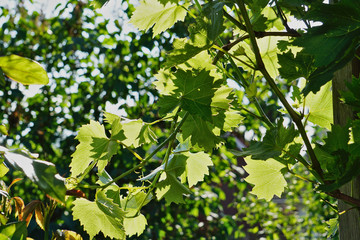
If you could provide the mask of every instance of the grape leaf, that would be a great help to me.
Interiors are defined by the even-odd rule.
[[[164,65],[165,68],[169,68],[183,63],[194,57],[203,51],[210,48],[212,45],[212,41],[209,40],[207,30],[207,24],[204,20],[197,19],[196,23],[189,26],[190,39],[184,38],[179,39],[175,39],[173,43],[173,49],[166,57],[166,61]]]
[[[199,181],[203,181],[205,175],[209,175],[208,167],[213,166],[210,156],[204,152],[192,153],[188,152],[180,154],[172,154],[165,169],[166,173],[170,174],[176,177],[180,177],[183,184],[187,180],[190,188],[199,182]]]
[[[141,145],[139,137],[140,134],[143,126],[143,122],[140,118],[139,120],[131,120],[127,122],[122,123],[122,128],[126,137],[126,140],[122,141],[125,145],[129,146],[133,146],[135,148],[139,147]]]
[[[138,138],[135,140],[138,140],[139,143],[137,144],[141,145],[147,143],[157,142],[157,138],[156,134],[152,131],[151,126],[152,125],[144,123],[140,131]]]
[[[174,90],[176,89],[175,85],[173,81],[176,77],[171,73],[171,70],[167,69],[161,69],[158,73],[154,75],[157,80],[153,82],[153,83],[158,91],[163,95],[169,95],[174,94]]]
[[[256,40],[258,44],[259,48],[264,64],[270,75],[274,78],[279,75],[278,71],[279,65],[277,57],[279,50],[277,47],[277,43],[283,38],[281,37],[267,37],[265,38],[261,38]],[[246,70],[251,70],[255,68],[254,63],[256,62],[255,55],[252,50],[251,43],[244,41],[236,45],[244,48],[246,55],[242,55],[238,57],[241,60],[251,66],[253,66],[253,68],[245,65],[239,61],[235,60],[238,64],[240,66]],[[234,50],[230,50],[231,54],[232,53],[237,50],[234,47]]]
[[[219,108],[222,109],[226,110],[230,107],[231,99],[228,99],[230,95],[230,94],[233,90],[233,89],[226,86],[222,86],[219,88],[217,88],[211,101],[211,107]]]
[[[251,157],[246,157],[244,161],[248,164],[243,168],[248,172],[249,176],[244,179],[254,186],[251,193],[255,194],[259,198],[264,198],[266,201],[270,201],[275,194],[280,197],[284,190],[287,185],[286,181],[281,171],[285,166],[277,161],[273,159],[269,159],[265,161],[259,160],[252,160]]]
[[[305,99],[305,103],[309,110],[309,115],[308,120],[313,123],[325,128],[330,129],[333,122],[333,116],[332,93],[332,82],[330,81],[321,87],[320,91],[315,94],[311,93],[308,94]]]
[[[156,195],[158,200],[165,198],[166,202],[168,205],[172,202],[177,203],[184,203],[183,196],[183,194],[191,194],[191,191],[178,181],[178,180],[174,175],[167,173],[162,173],[160,177],[160,181],[157,183],[156,188]]]
[[[339,221],[337,217],[336,218],[332,218],[327,221],[326,220],[326,225],[327,225],[325,229],[326,229],[327,234],[327,238],[330,239],[334,238],[338,230],[339,226]]]
[[[72,240],[83,240],[83,239],[80,234],[77,233],[73,231],[67,230],[59,230],[59,229],[55,231],[57,232],[53,232],[53,240],[67,239]]]
[[[309,13],[304,17],[310,20],[322,22],[322,25],[313,27],[299,38],[295,40],[295,43],[304,48],[304,51],[315,56],[315,66],[325,66],[338,61],[339,59],[344,58],[344,54],[350,54],[348,47],[354,43],[359,41],[358,35],[360,31],[359,21],[360,21],[360,1],[344,0],[335,4],[322,4],[315,8],[311,9]],[[350,52],[354,53],[355,49]]]
[[[186,161],[186,173],[189,186],[190,187],[194,186],[194,185],[200,181],[203,181],[204,177],[204,175],[208,175],[209,174],[208,167],[213,165],[212,161],[209,155],[203,152],[193,153],[188,152],[188,153],[183,154],[188,157]]]
[[[6,126],[4,125],[0,125],[0,134],[7,135],[8,135],[8,131]]]
[[[2,159],[0,159],[0,178],[4,177],[9,170],[7,166],[4,164]]]
[[[157,137],[151,129],[149,124],[144,122],[140,119],[136,120],[128,120],[120,122],[121,118],[115,114],[105,113],[105,120],[112,125],[112,132],[111,139],[118,140],[127,146],[132,146],[136,148],[146,143],[156,142]]]
[[[184,123],[181,129],[182,129],[182,133],[184,140],[185,140],[190,137],[191,143],[193,146],[197,145],[201,148],[203,148],[210,151],[220,143],[222,142],[222,139],[217,136],[215,129],[211,124],[205,121],[201,118],[197,116],[189,115],[189,116]]]
[[[222,78],[222,75],[217,73],[217,69],[215,65],[212,64],[212,60],[213,61],[211,57],[206,51],[203,51],[191,58],[184,63],[176,66],[176,67],[181,69],[185,71],[195,69],[200,70],[204,69],[210,71],[210,76],[214,77],[215,81]]]
[[[114,120],[111,125],[111,138],[109,139],[117,141],[122,141],[126,140],[127,137],[125,136],[122,124],[120,122],[121,118],[119,117],[115,119]]]
[[[71,169],[72,176],[77,176],[85,171],[89,164],[93,162],[98,162],[99,172],[102,171],[113,155],[117,153],[118,145],[116,141],[111,140],[106,136],[104,127],[99,123],[91,120],[90,124],[84,125],[80,128],[79,132],[76,138],[81,142],[77,145],[76,150],[72,155],[72,161],[70,165]]]
[[[218,1],[215,1],[204,4],[203,7],[202,12],[207,19],[207,35],[210,40],[213,41],[219,36],[219,34],[223,33],[225,29],[223,25],[224,20],[223,17],[223,8],[225,4],[224,2]]]
[[[121,123],[121,117],[117,115],[107,112],[104,112],[105,123],[106,122],[110,123],[108,124],[113,124],[113,122],[117,119],[119,119]]]
[[[222,111],[220,112],[215,116],[213,116],[214,121],[214,125],[224,131],[231,131],[233,127],[234,128],[240,125],[244,117],[239,114],[241,113],[234,110],[230,110],[226,111]]]
[[[360,159],[360,145],[356,142],[349,144],[350,138],[350,134],[349,125],[342,127],[338,125],[332,125],[332,131],[328,133],[327,137],[324,145],[317,144],[314,150],[317,157],[322,167],[325,171],[325,175],[326,179],[330,180],[334,180],[334,182],[330,184],[326,184],[319,186],[318,190],[327,191],[332,191],[338,188],[344,184],[350,181],[355,177],[359,175]],[[356,126],[354,125],[351,127],[356,128]]]
[[[251,155],[253,159],[258,159],[265,160],[269,158],[273,158],[278,157],[282,154],[283,149],[285,148],[287,144],[291,143],[298,134],[298,132],[292,124],[288,129],[283,126],[283,122],[282,118],[277,124],[277,126],[267,131],[262,141],[258,142],[252,141],[249,147],[240,152],[241,151],[236,151],[232,150],[233,154],[237,156],[247,156]]]
[[[212,122],[212,117],[211,106],[213,97],[215,92],[214,85],[214,78],[210,76],[210,72],[205,70],[197,71],[193,72],[189,70],[185,71],[179,68],[176,73],[174,73],[175,78],[173,81],[176,88],[173,95],[165,96],[159,101],[159,105],[163,108],[162,112],[165,112],[164,107],[166,111],[173,110],[180,103],[182,108],[188,112],[193,115],[200,115],[203,119]]]
[[[126,211],[126,214],[124,220],[124,226],[126,234],[126,235],[131,236],[136,234],[138,237],[144,231],[147,224],[146,218],[141,214],[135,217],[133,216],[137,213],[138,209],[141,205],[144,206],[151,201],[152,197],[153,197],[152,194],[147,195],[146,193],[140,190],[137,191],[129,193],[129,196],[122,198],[121,199],[121,204],[122,208]]]
[[[0,57],[0,67],[5,75],[14,80],[25,85],[34,84],[49,84],[49,79],[46,72],[39,63],[27,58],[15,55],[11,55],[7,56]]]
[[[139,29],[147,31],[149,29],[153,26],[153,37],[157,35],[171,27],[178,21],[183,21],[187,13],[186,9],[190,4],[186,3],[181,6],[173,3],[168,3],[164,6],[156,0],[147,0],[141,2],[140,6],[137,7],[130,20],[130,22]]]
[[[302,51],[297,53],[296,58],[290,49],[288,52],[282,54],[278,54],[278,62],[281,67],[279,68],[279,72],[282,77],[286,79],[288,83],[292,81],[301,77],[308,78],[312,72],[316,69],[313,65],[313,57],[309,54],[307,54]]]
[[[167,54],[166,59],[166,63],[165,61],[164,66],[165,68],[169,68],[185,62],[198,54],[203,51],[209,48],[210,47],[209,43],[202,46],[197,46],[190,40],[186,38],[182,38],[180,39],[175,39],[173,43],[173,50]]]
[[[341,92],[341,95],[345,102],[347,104],[353,107],[355,111],[359,113],[360,111],[360,98],[359,94],[360,90],[360,78],[357,78],[353,77],[352,81],[346,83],[347,87],[348,90],[346,91]]]
[[[73,214],[74,220],[79,220],[81,224],[90,236],[90,240],[101,231],[105,236],[112,238],[121,239],[125,239],[125,232],[123,224],[123,220],[125,213],[118,205],[114,203],[109,199],[104,196],[100,197],[97,193],[97,198],[94,202],[83,198],[78,198],[73,202],[74,206],[72,210]]]
[[[322,22],[322,25],[310,28],[302,37],[298,38],[294,41],[294,44],[304,48],[303,52],[313,55],[315,60],[314,65],[319,68],[315,71],[307,78],[308,82],[302,93],[306,95],[311,91],[315,93],[319,91],[320,87],[332,79],[334,72],[340,69],[352,59],[360,41],[360,29],[359,25],[360,17],[360,1],[344,0],[334,4],[322,4],[309,11],[311,12],[304,17],[309,20]]]
[[[125,198],[121,198],[120,202],[121,206],[126,212],[126,217],[129,217],[134,215],[138,210],[142,203],[144,204],[141,206],[144,206],[150,202],[153,196],[152,194],[147,195],[144,191],[138,190],[139,191],[132,192],[126,197]]]
[[[130,237],[134,235],[140,236],[143,232],[144,231],[147,224],[147,221],[144,215],[143,214],[139,214],[138,216],[131,218],[124,218],[124,226],[126,234],[127,235]]]
[[[174,74],[177,77],[174,81],[175,86],[179,87],[174,91],[181,94],[181,104],[182,108],[188,112],[193,115],[199,114],[203,119],[212,122],[211,104],[215,91],[213,88],[213,84],[214,78],[210,76],[209,71],[203,70],[199,72],[184,71],[180,69]]]

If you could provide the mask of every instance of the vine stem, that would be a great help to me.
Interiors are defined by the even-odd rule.
[[[257,68],[263,75],[265,79],[277,96],[288,112],[290,116],[296,125],[304,141],[306,147],[308,151],[312,164],[312,168],[318,176],[318,181],[323,181],[323,171],[312,147],[307,135],[304,127],[301,121],[301,117],[290,105],[287,101],[285,97],[279,89],[274,81],[267,71],[261,56],[259,48],[257,44],[255,34],[252,28],[252,26],[244,4],[243,0],[236,0],[239,7],[247,29],[253,49],[255,55]]]
[[[252,97],[254,98],[248,100],[252,101],[258,111],[261,116],[261,118],[265,123],[267,126],[271,128],[274,127],[274,126],[265,113],[259,102],[256,97]],[[244,78],[233,60],[230,55],[229,58],[231,64],[235,70],[235,71],[240,79],[240,80],[243,85],[243,87],[247,88],[249,85],[249,84]]]
[[[117,142],[122,145],[134,155],[138,160],[143,161],[144,159],[132,149],[128,146],[123,143],[124,142],[118,141]]]
[[[233,58],[237,60],[248,67],[252,69],[254,68],[254,67],[240,59],[227,51],[220,47],[216,45],[213,45],[212,48],[214,48],[221,52],[223,52],[223,53],[228,55]]]
[[[340,192],[340,190],[335,190],[337,191],[330,192],[326,192],[328,195],[333,197],[344,201],[355,206],[360,207],[360,200],[352,197],[343,193]]]
[[[153,156],[165,146],[168,142],[174,138],[181,128],[183,124],[186,120],[189,115],[189,114],[187,111],[184,116],[178,125],[177,125],[175,129],[167,139],[163,142],[148,156],[139,164],[135,166],[129,170],[118,176],[111,181],[103,185],[99,186],[96,185],[88,186],[88,188],[99,188],[104,189],[124,177],[139,169],[145,165]]]

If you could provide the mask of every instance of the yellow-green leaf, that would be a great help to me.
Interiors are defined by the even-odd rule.
[[[84,125],[80,128],[79,132],[76,138],[80,142],[76,148],[76,150],[72,156],[72,161],[70,165],[71,169],[72,176],[75,177],[84,172],[87,167],[93,162],[97,162],[98,164],[99,172],[103,171],[105,167],[108,163],[114,154],[117,152],[118,144],[117,142],[110,139],[106,136],[104,126],[99,123],[94,121],[90,121],[90,124]]]
[[[285,166],[274,159],[269,159],[265,161],[259,160],[252,160],[250,156],[249,156],[245,158],[247,165],[243,168],[248,172],[249,176],[245,178],[247,182],[254,185],[251,193],[255,194],[259,198],[263,198],[267,201],[270,201],[275,194],[280,197],[285,188],[287,184],[282,173],[279,171]]]
[[[321,87],[320,91],[315,94],[311,92],[306,96],[305,100],[305,104],[309,109],[309,116],[308,120],[313,123],[330,130],[333,122],[333,115],[332,92],[331,88],[332,82],[330,81]]]
[[[126,234],[127,235],[130,237],[130,236],[135,235],[140,236],[145,229],[146,225],[147,225],[147,221],[144,215],[141,214],[133,218],[124,218],[124,226]]]
[[[6,56],[0,57],[0,67],[5,75],[14,80],[25,85],[36,84],[48,84],[49,80],[46,72],[41,65],[37,62],[27,58],[15,55]]]
[[[125,212],[119,208],[119,206],[108,199],[99,199],[94,202],[88,200],[83,198],[79,198],[74,201],[73,214],[74,220],[79,220],[81,224],[90,236],[90,240],[101,231],[105,236],[109,236],[110,238],[121,239],[125,239],[125,233],[123,225],[123,219]]]
[[[183,4],[182,6],[172,3],[167,3],[165,6],[156,0],[144,0],[136,9],[130,20],[130,22],[139,29],[147,31],[149,29],[153,26],[153,37],[157,35],[171,27],[178,21],[183,21],[187,13],[186,9],[190,4]]]
[[[208,175],[209,173],[208,167],[213,166],[213,163],[209,155],[204,152],[200,152],[196,153],[189,153],[183,154],[189,158],[186,161],[186,170],[189,187],[191,187],[196,184],[200,181],[203,181],[205,175]]]

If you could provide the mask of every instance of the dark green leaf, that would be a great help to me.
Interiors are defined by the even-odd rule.
[[[346,91],[341,92],[341,95],[345,102],[347,104],[353,107],[355,111],[360,112],[360,97],[359,93],[360,91],[360,78],[357,78],[353,77],[352,81],[346,83],[347,87],[348,90]]]
[[[321,26],[317,26],[309,29],[307,33],[294,41],[295,44],[304,48],[304,52],[314,56],[314,64],[319,68],[309,76],[308,80],[309,82],[303,91],[306,96],[310,91],[317,92],[323,84],[331,80],[334,72],[341,68],[353,58],[356,49],[360,42],[360,27],[359,23],[360,19],[360,1],[344,0],[336,4],[322,4],[310,11],[306,18],[313,21],[319,21],[323,23]]]
[[[216,39],[225,29],[223,25],[224,20],[223,17],[223,8],[225,4],[226,3],[218,1],[214,1],[204,5],[202,10],[204,15],[207,19],[207,35],[210,41],[215,41]]]
[[[292,142],[297,135],[298,137],[298,132],[292,124],[289,128],[285,128],[282,124],[284,120],[280,120],[277,124],[277,126],[267,131],[262,141],[260,142],[256,142],[252,141],[249,147],[240,152],[238,151],[232,153],[238,156],[246,156],[251,155],[252,159],[259,160],[265,160],[269,158],[274,158],[279,157],[282,153],[286,145]]]
[[[288,82],[292,81],[301,77],[308,78],[310,75],[315,69],[313,66],[313,57],[310,55],[303,52],[298,52],[294,58],[294,56],[291,50],[287,52],[282,54],[278,54],[278,61],[281,67],[279,68],[279,72],[281,76],[287,80]]]
[[[184,139],[190,138],[192,146],[198,145],[201,148],[203,148],[208,151],[212,150],[214,148],[223,141],[222,140],[222,139],[217,136],[214,132],[215,130],[213,126],[209,123],[205,121],[201,118],[197,116],[190,115],[185,122],[182,127],[182,134]]]

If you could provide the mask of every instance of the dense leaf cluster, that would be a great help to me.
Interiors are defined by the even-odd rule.
[[[302,191],[304,204],[310,219],[320,212],[327,220],[333,213],[327,206],[319,210],[319,201],[308,207],[305,199],[330,195],[359,206],[359,200],[339,194],[338,189],[359,174],[359,120],[352,121],[344,128],[333,124],[330,80],[334,73],[354,57],[360,40],[358,26],[360,2],[347,0],[331,5],[316,1],[285,1],[249,0],[200,2],[164,0],[143,0],[135,10],[127,1],[121,5],[135,27],[152,33],[122,32],[127,17],[114,21],[116,31],[108,32],[109,21],[104,19],[91,7],[80,1],[69,1],[65,6],[57,5],[58,16],[48,19],[36,12],[28,14],[20,0],[17,18],[5,8],[1,8],[2,18],[9,18],[3,24],[0,58],[2,92],[1,98],[3,145],[25,147],[31,152],[42,152],[40,157],[54,163],[66,180],[58,174],[53,164],[36,159],[23,151],[1,146],[1,176],[8,176],[8,164],[20,170],[49,197],[48,203],[24,198],[31,203],[26,206],[21,198],[11,196],[5,182],[0,193],[3,199],[0,234],[21,239],[27,235],[24,223],[9,224],[11,202],[15,200],[16,218],[29,224],[33,213],[39,227],[44,230],[44,239],[48,238],[51,217],[58,202],[70,211],[74,220],[78,220],[90,237],[101,236],[119,239],[134,236],[158,238],[180,237],[285,238],[295,233],[299,236],[318,237],[326,230],[309,227],[309,231],[297,229],[298,199],[294,194]],[[289,207],[257,201],[257,215],[247,213],[254,201],[244,180],[254,186],[251,193],[268,201],[288,190]],[[359,111],[358,78],[349,84],[350,91],[342,93],[345,103],[352,105],[357,116]],[[49,73],[50,83],[41,88],[41,93],[30,97],[24,94],[26,88],[19,84],[43,84],[49,82],[45,70],[25,56],[41,62]],[[305,129],[328,128],[327,136],[313,145]],[[291,16],[303,21],[306,27],[303,31],[291,29],[287,21]],[[120,103],[124,112],[121,116],[104,111],[107,105]],[[52,237],[71,236],[81,239],[75,232],[60,230]],[[264,209],[279,209],[281,217],[264,216]],[[242,127],[253,132],[253,141],[245,141]],[[97,9],[109,1],[95,0],[89,4]],[[213,180],[211,185],[203,184],[204,177]],[[322,25],[312,27],[312,21],[320,21]],[[337,222],[331,219],[332,234]],[[167,203],[159,207],[154,199]],[[295,177],[308,182],[299,184]],[[174,204],[186,203],[173,210]],[[133,101],[135,107],[126,106]],[[261,218],[275,222],[270,224]]]

